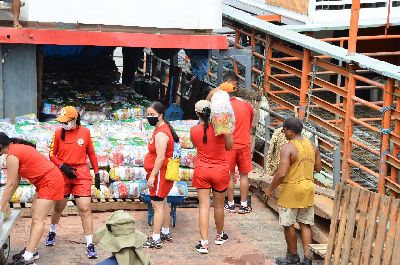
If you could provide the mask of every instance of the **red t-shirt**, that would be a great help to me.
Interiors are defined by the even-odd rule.
[[[160,132],[165,133],[169,138],[167,145],[165,159],[161,169],[166,169],[168,162],[168,158],[170,158],[173,156],[174,146],[174,142],[172,134],[168,124],[164,124],[154,130],[152,137],[149,143],[148,144],[148,148],[149,152],[146,155],[144,161],[144,167],[146,171],[146,172],[150,172],[153,170],[157,156],[155,142],[155,136]]]
[[[94,149],[89,129],[82,126],[80,126],[75,129],[66,131],[64,140],[61,139],[62,128],[58,128],[55,132],[50,148],[49,159],[55,164],[59,167],[64,163],[68,165],[72,166],[87,165],[87,157],[89,157],[90,161],[96,174],[98,171],[98,164],[96,155]]]
[[[191,128],[190,134],[193,143],[197,149],[197,155],[195,161],[195,167],[203,166],[218,165],[227,165],[227,156],[225,146],[225,135],[215,136],[214,130],[211,124],[208,128],[206,132],[207,138],[207,143],[205,144],[203,143],[204,129],[204,124],[199,124]]]
[[[34,185],[41,181],[46,174],[52,170],[56,168],[56,166],[37,150],[31,146],[26,145],[22,144],[10,144],[8,150],[8,155],[12,155],[18,158],[19,162],[19,169],[18,173],[20,177],[29,180],[30,183]]]
[[[251,132],[252,124],[254,116],[254,110],[250,103],[232,96],[231,103],[234,113],[236,121],[235,125],[235,129],[233,135],[234,144],[233,149],[240,149],[248,147],[251,147]]]

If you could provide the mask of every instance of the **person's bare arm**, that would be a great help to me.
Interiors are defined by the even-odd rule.
[[[206,100],[211,101],[212,96],[219,90],[219,88],[215,88],[211,90],[207,96]]]
[[[169,139],[169,138],[165,133],[161,132],[160,132],[156,134],[155,139],[155,147],[157,156],[155,162],[153,169],[148,180],[148,185],[149,187],[153,185],[154,185],[155,177],[158,173],[160,170],[164,162],[166,155],[166,150]]]
[[[320,152],[317,146],[313,143],[313,147],[315,151],[315,162],[314,169],[316,172],[320,172],[322,169],[322,165]]]
[[[228,151],[232,150],[234,144],[233,135],[231,134],[226,134],[225,137],[225,149]]]
[[[19,169],[19,161],[17,157],[10,155],[7,158],[7,181],[2,197],[0,201],[0,209],[3,213],[7,214],[9,210],[8,204],[12,196],[17,188],[20,181],[20,178],[18,173]]]
[[[273,192],[283,181],[283,180],[287,173],[290,167],[291,161],[291,156],[293,152],[293,145],[289,143],[286,143],[286,144],[282,146],[282,148],[280,152],[280,161],[278,169],[274,176],[274,177],[271,183],[266,192],[267,197],[271,197]]]

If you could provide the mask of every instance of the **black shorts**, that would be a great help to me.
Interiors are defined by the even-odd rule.
[[[157,196],[150,196],[151,201],[164,201],[165,198],[164,198]]]

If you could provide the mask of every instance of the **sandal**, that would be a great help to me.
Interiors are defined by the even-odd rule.
[[[17,24],[13,24],[13,27],[17,29],[22,29],[22,25],[18,23]]]

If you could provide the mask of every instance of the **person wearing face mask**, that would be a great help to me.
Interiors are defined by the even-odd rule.
[[[56,120],[61,123],[61,128],[56,129],[50,148],[50,160],[60,168],[64,175],[65,184],[64,189],[64,200],[57,202],[54,207],[51,217],[51,224],[49,233],[45,241],[45,246],[54,246],[56,241],[57,225],[59,222],[63,211],[71,194],[74,196],[81,219],[87,245],[86,248],[86,253],[89,259],[94,259],[98,257],[93,242],[93,221],[90,207],[91,201],[91,192],[92,178],[87,161],[88,156],[95,173],[95,187],[100,190],[100,181],[98,165],[89,129],[80,125],[80,115],[74,107],[70,106],[66,106],[61,111],[61,113]]]
[[[43,230],[46,219],[56,201],[63,199],[63,195],[64,179],[59,169],[44,156],[37,151],[33,143],[20,139],[8,137],[4,132],[0,132],[0,155],[6,155],[7,171],[7,182],[0,201],[0,210],[6,216],[10,214],[9,201],[17,188],[21,178],[27,179],[36,189],[36,194],[32,206],[32,217],[31,230],[27,247],[19,253],[13,256],[13,261],[9,264],[20,265],[35,264],[35,260],[39,257],[36,248],[43,234]]]
[[[169,158],[172,158],[174,149],[174,143],[179,143],[179,137],[169,123],[164,118],[165,108],[163,104],[159,102],[154,102],[147,108],[147,119],[150,125],[155,126],[155,129],[148,145],[149,152],[146,155],[144,161],[144,167],[147,173],[147,183],[149,190],[150,196],[154,210],[154,217],[153,234],[145,243],[142,247],[151,248],[162,248],[162,241],[173,241],[169,230],[170,220],[170,213],[169,208],[165,199],[169,193],[172,187],[174,182],[165,179],[167,165]]]

